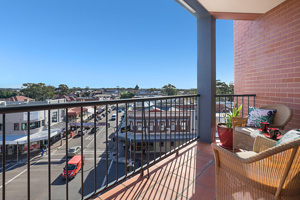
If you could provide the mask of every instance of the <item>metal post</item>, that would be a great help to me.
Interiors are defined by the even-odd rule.
[[[19,147],[18,144],[18,140],[17,143],[17,164],[19,160],[18,155],[19,157],[18,153],[18,149]]]

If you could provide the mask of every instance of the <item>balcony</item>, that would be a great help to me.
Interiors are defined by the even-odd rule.
[[[155,164],[149,168],[149,173],[146,169],[143,177],[139,174],[122,183],[110,190],[93,199],[101,200],[108,199],[183,199],[181,200],[190,199],[200,199],[211,200],[215,199],[215,165],[213,152],[209,144],[201,142],[193,142],[179,151],[178,154],[174,154]]]
[[[121,183],[134,175],[146,173],[149,169],[152,173],[154,168],[169,160],[181,149],[186,147],[198,138],[197,129],[198,120],[197,119],[199,95],[187,95],[183,96],[175,96],[103,101],[65,103],[33,105],[5,106],[0,108],[2,131],[2,171],[1,176],[3,184],[1,187],[2,199],[12,199],[19,198],[38,199],[42,198],[55,199],[86,199],[94,197]],[[13,124],[20,120],[25,124],[21,130],[16,130],[22,132],[21,138],[11,137],[15,130]],[[80,117],[79,123],[72,121],[69,115],[74,113],[69,112],[72,108],[76,108]],[[65,112],[65,116],[60,116],[63,120],[59,122],[53,119],[52,113],[56,114],[58,109],[60,114]],[[93,108],[89,121],[84,120],[84,111]],[[79,150],[74,154],[80,158],[74,161],[73,152],[69,152],[71,147]],[[43,127],[27,126],[33,123],[39,124]],[[64,130],[56,130],[59,123]],[[181,152],[182,158],[186,159],[185,154]],[[106,116],[100,119],[100,115]],[[162,165],[160,169],[166,169]],[[16,190],[21,191],[15,194]],[[113,120],[112,115],[116,116]]]
[[[299,27],[298,2],[291,0],[287,1],[274,10],[264,14],[276,5],[269,5],[267,9],[257,15],[256,10],[243,13],[238,12],[245,6],[240,4],[234,11],[222,10],[210,14],[195,0],[177,1],[197,18],[198,32],[198,65],[197,90],[201,95],[197,95],[111,101],[70,103],[32,106],[8,107],[0,109],[2,141],[1,192],[2,199],[129,199],[215,199],[214,164],[212,152],[209,143],[215,141],[215,122],[222,122],[222,113],[231,110],[233,102],[245,105],[241,115],[246,116],[248,106],[272,104],[286,104],[293,109],[295,116],[289,128],[297,128],[299,124]],[[215,97],[216,68],[215,49],[215,20],[212,14],[226,16],[222,19],[255,19],[260,16],[257,22],[237,22],[237,27],[249,29],[249,32],[241,29],[236,32],[236,72],[235,88],[237,93],[251,92],[258,95],[241,95],[229,96],[223,95]],[[81,147],[81,162],[86,162],[73,180],[67,176],[66,180],[60,179],[64,166],[68,175],[68,148],[76,145]],[[6,118],[14,113],[21,113],[23,122],[14,127],[23,131],[23,138],[8,137],[8,129],[14,126]],[[54,130],[51,114],[53,110],[63,110],[66,115],[64,118],[65,136]],[[91,107],[94,111],[94,118],[89,122],[83,122],[84,107]],[[72,108],[79,108],[78,119],[72,126],[67,111]],[[114,121],[110,121],[109,107],[124,108]],[[95,118],[98,107],[104,108],[105,117],[99,121]],[[85,135],[75,136],[79,129],[82,133],[84,127],[95,128]],[[41,125],[46,129],[40,136],[31,134]],[[41,118],[39,114],[32,114],[38,111],[44,112],[44,122],[31,124]],[[41,156],[39,150],[46,147],[46,154]],[[169,106],[178,108],[170,112],[165,112]],[[157,107],[151,112],[150,101]],[[253,8],[260,8],[258,2]],[[151,117],[155,122],[150,125]],[[57,136],[61,141],[54,141]],[[122,120],[124,127],[119,126]],[[277,5],[284,1],[277,1]],[[220,101],[216,106],[215,101]],[[174,119],[174,130],[172,125]]]
[[[3,199],[19,198],[38,199],[46,196],[50,199],[64,198],[69,199],[88,198],[114,199],[120,197],[150,199],[156,198],[177,199],[191,199],[196,198],[214,199],[214,159],[210,144],[196,141],[199,137],[198,132],[198,116],[200,95],[179,96],[103,101],[67,103],[40,105],[1,107],[3,129],[2,142],[6,144],[2,152],[6,156],[2,156],[2,181],[6,183],[2,188]],[[38,111],[45,112],[44,134],[48,137],[42,136],[39,140],[31,134],[35,129],[26,129],[26,140],[22,139],[13,140],[9,139],[11,131],[10,126],[14,114],[22,112],[27,113],[24,120],[28,123],[37,120]],[[75,146],[80,146],[81,163],[86,162],[77,173],[77,177],[65,176],[66,180],[62,179],[61,174],[65,166],[69,165],[70,157],[69,148]],[[255,95],[220,95],[216,97],[219,101],[216,107],[223,105],[225,110],[230,110],[234,102],[255,104]],[[60,135],[52,135],[53,123],[51,115],[52,110],[63,110],[66,115],[61,117],[65,119],[62,123],[67,131],[67,138],[61,137],[59,142],[52,140]],[[79,122],[70,121],[69,112],[70,108],[78,108],[80,118]],[[83,119],[85,108],[94,108],[93,118],[89,121]],[[222,121],[222,108],[216,114],[216,120]],[[40,181],[39,171],[43,171],[46,178]],[[42,156],[39,153],[42,148],[46,148],[46,154]],[[86,128],[90,128],[83,134],[75,134],[82,131]],[[66,168],[63,174],[68,174],[71,169]],[[15,166],[8,165],[15,158]],[[13,193],[16,189],[23,192],[19,194]],[[99,122],[98,116],[105,115]],[[27,154],[27,146],[30,146],[30,150]],[[112,115],[117,117],[111,120]],[[18,148],[16,152],[10,151]],[[15,180],[19,180],[14,185]]]

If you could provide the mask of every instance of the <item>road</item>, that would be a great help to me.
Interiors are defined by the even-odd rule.
[[[98,189],[106,184],[106,169],[108,172],[108,182],[116,181],[116,163],[112,158],[111,154],[114,150],[114,146],[112,140],[112,136],[115,130],[116,125],[116,121],[107,121],[111,124],[108,130],[108,153],[106,157],[106,127],[101,125],[99,130],[96,134],[96,164],[97,162],[96,170],[97,178],[96,185]],[[82,169],[73,180],[69,180],[69,199],[81,199],[81,174],[83,171],[83,184],[84,196],[93,192],[95,187],[94,178],[95,169],[94,168],[94,134],[89,131],[83,137],[83,153],[85,157],[85,163]],[[30,170],[30,193],[31,199],[48,199],[48,155],[43,155],[45,156],[33,159],[32,158]],[[27,163],[20,163],[16,165],[7,166],[6,177],[6,199],[27,199]],[[59,200],[66,198],[66,181],[61,178],[61,174],[65,165],[66,160],[65,151],[66,153],[65,138],[63,144],[60,148],[51,152],[51,198]],[[69,140],[69,147],[76,146],[80,146],[81,142],[81,137],[75,136],[73,139]],[[119,168],[118,174],[119,178],[125,174],[125,164],[122,163],[118,163]],[[0,199],[2,198],[2,172],[0,175],[1,184]],[[108,119],[111,119],[111,115],[117,112],[113,111],[108,115]],[[100,122],[105,122],[106,118],[104,117]],[[118,114],[120,119],[123,112]]]

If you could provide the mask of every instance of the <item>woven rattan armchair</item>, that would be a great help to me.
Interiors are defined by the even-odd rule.
[[[252,200],[256,199],[273,200],[277,199],[296,200],[300,200],[300,139],[284,144],[273,147],[275,141],[259,136],[255,140],[254,150],[250,152],[233,153],[215,144],[211,144],[214,151],[216,164],[216,200]]]
[[[256,128],[246,127],[245,126],[247,122],[247,117],[244,118],[233,118],[233,149],[237,149],[252,150],[255,139],[257,135],[255,134],[251,134],[254,130],[255,132]],[[273,124],[269,126],[271,127],[278,128],[282,131],[287,124],[291,119],[293,114],[293,113],[291,109],[284,105],[267,105],[259,108],[264,109],[276,109],[277,111],[274,117]]]

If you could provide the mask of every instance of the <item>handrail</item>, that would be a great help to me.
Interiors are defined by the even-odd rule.
[[[256,94],[216,94],[215,97],[233,97],[231,96],[237,97],[250,96],[254,96],[255,98]]]

